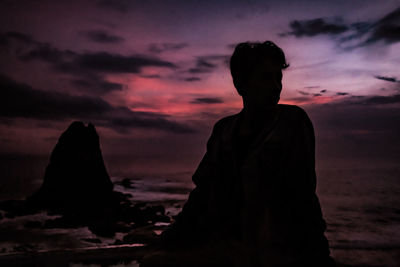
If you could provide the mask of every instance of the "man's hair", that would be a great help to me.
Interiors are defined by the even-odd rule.
[[[286,61],[285,55],[281,48],[280,49],[277,45],[270,41],[267,41],[262,43],[258,42],[250,42],[240,43],[236,46],[233,54],[230,60],[230,69],[234,84],[239,94],[242,95],[242,90],[241,86],[248,78],[252,71],[260,65],[260,63],[267,62],[281,70],[285,69],[290,66]]]

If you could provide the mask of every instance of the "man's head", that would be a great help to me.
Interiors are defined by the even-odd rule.
[[[238,44],[235,49],[230,61],[230,66],[233,82],[239,94],[246,100],[252,102],[257,102],[267,104],[274,104],[278,103],[280,94],[282,87],[282,70],[288,67],[284,53],[281,49],[272,42],[268,41],[262,43],[252,43],[248,42]]]

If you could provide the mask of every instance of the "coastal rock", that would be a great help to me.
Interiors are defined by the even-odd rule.
[[[1,202],[0,203],[0,210],[2,210],[6,213],[3,215],[7,218],[14,218],[20,216],[29,215],[37,213],[39,211],[36,205],[34,205],[23,200],[6,200]]]
[[[139,230],[135,230],[129,233],[123,237],[123,243],[126,244],[137,244],[135,243],[144,244],[148,244],[155,240],[157,238],[157,234],[150,228],[144,228]]]
[[[96,238],[84,238],[80,240],[90,243],[99,244],[103,242],[100,240],[101,239]]]
[[[133,189],[136,187],[134,186],[133,185],[134,182],[130,179],[128,178],[124,178],[124,179],[118,182],[115,183],[122,186],[125,188],[129,189]]]
[[[68,229],[87,227],[94,234],[101,237],[114,237],[116,233],[127,233],[138,228],[150,226],[158,222],[170,222],[171,218],[165,214],[165,208],[161,205],[151,206],[144,202],[135,204],[131,202],[132,195],[113,190],[113,185],[108,174],[102,157],[98,135],[93,125],[77,121],[72,123],[60,137],[51,155],[49,164],[46,169],[43,182],[39,190],[25,200],[9,200],[0,202],[1,215],[10,218],[38,213],[45,210],[49,216],[57,215],[57,217],[41,221],[27,221],[24,228],[53,229],[57,228]],[[133,189],[132,180],[125,178],[120,184],[126,188]],[[149,233],[144,235],[140,233],[138,239],[146,239],[145,236],[150,239],[155,236]],[[132,242],[134,238],[131,234],[125,242]]]
[[[42,227],[42,223],[39,221],[35,221],[29,220],[31,221],[27,221],[24,225],[25,228],[40,228]]]
[[[64,210],[86,209],[90,210],[94,207],[97,209],[110,200],[113,189],[113,185],[110,179],[104,164],[100,148],[99,137],[94,126],[89,123],[86,127],[83,122],[75,121],[68,128],[60,137],[51,155],[50,161],[46,169],[42,186],[35,194],[27,199],[37,203],[42,206]]]

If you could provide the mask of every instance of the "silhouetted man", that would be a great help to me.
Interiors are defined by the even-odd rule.
[[[222,119],[215,124],[212,134],[207,144],[207,151],[193,177],[196,186],[174,224],[161,235],[162,251],[144,258],[144,266],[334,266],[334,262],[330,257],[328,242],[324,235],[326,227],[316,193],[316,181],[314,151],[314,133],[312,124],[305,111],[298,106],[278,104],[282,87],[282,70],[288,67],[283,51],[271,41],[261,43],[241,43],[237,45],[231,58],[230,65],[234,85],[243,99],[243,109],[240,113]]]

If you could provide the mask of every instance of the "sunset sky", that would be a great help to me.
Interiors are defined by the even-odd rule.
[[[317,141],[317,164],[332,166],[333,162],[352,163],[362,159],[369,164],[399,161],[400,151],[400,5],[398,0],[273,1],[247,0],[212,1],[190,0],[139,1],[117,0],[50,1],[42,0],[29,1],[1,0],[0,8],[0,155],[48,155],[62,132],[74,119],[94,123],[100,135],[103,154],[106,160],[121,156],[139,164],[182,166],[186,169],[193,169],[202,155],[213,124],[220,118],[240,111],[242,102],[232,83],[228,63],[235,45],[240,42],[272,40],[285,51],[290,66],[284,73],[281,103],[300,105],[307,111],[314,124]]]

